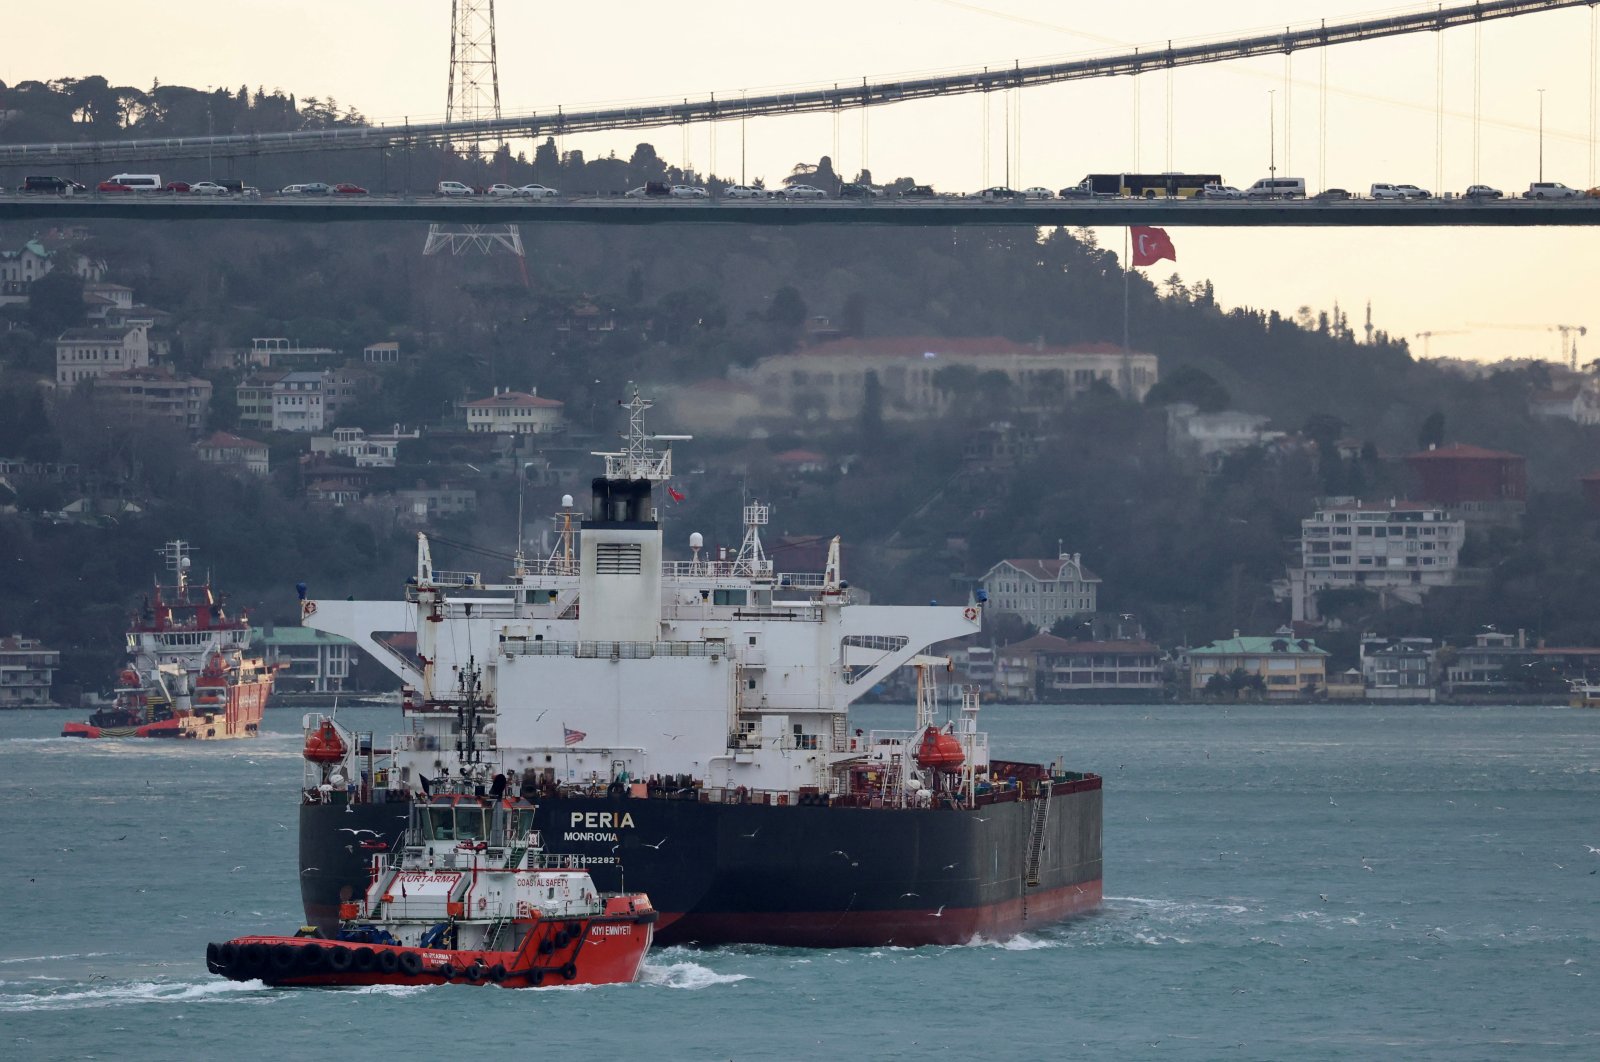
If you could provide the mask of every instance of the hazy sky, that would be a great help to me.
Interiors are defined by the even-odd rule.
[[[687,130],[674,128],[566,138],[562,148],[623,155],[647,139],[669,160],[738,177],[742,147],[746,174],[774,182],[799,162],[834,154],[837,170],[853,174],[865,161],[878,181],[905,175],[949,191],[1005,181],[1010,140],[1010,184],[1062,187],[1090,172],[1123,170],[1217,172],[1242,187],[1265,175],[1274,149],[1278,174],[1363,192],[1372,181],[1408,182],[1455,193],[1477,180],[1520,193],[1538,174],[1542,87],[1544,178],[1583,188],[1599,183],[1590,129],[1594,14],[1579,8],[1435,34],[1206,67],[1032,89],[1013,97],[1008,139],[1005,93],[912,103],[846,115],[770,119]],[[1417,6],[1374,7],[1371,0],[1302,0],[1066,5],[1057,0],[901,0],[678,4],[619,0],[600,5],[501,0],[497,13],[501,97],[505,112],[827,83],[1076,56],[1346,19]],[[8,82],[99,73],[120,84],[258,85],[352,104],[375,121],[442,117],[448,66],[450,4],[444,0],[348,0],[344,3],[241,0],[195,7],[75,0],[70,6],[10,3],[0,15],[0,78]],[[1481,324],[1600,326],[1592,291],[1600,271],[1600,232],[1592,229],[1173,230],[1183,280],[1212,279],[1223,304],[1281,309],[1344,307],[1357,327],[1369,298],[1377,325],[1395,334],[1468,329],[1431,340],[1434,356],[1558,355],[1559,337],[1542,331],[1471,328]],[[1442,153],[1438,150],[1436,93],[1442,44],[1445,93]],[[1480,117],[1474,122],[1475,55],[1481,48]],[[1121,231],[1107,229],[1100,241],[1121,248]],[[1150,272],[1162,280],[1174,270],[1162,262]]]

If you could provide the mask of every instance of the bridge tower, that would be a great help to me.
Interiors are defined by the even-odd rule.
[[[493,0],[452,0],[450,63],[445,122],[470,123],[502,117],[498,84]],[[521,259],[525,256],[518,226],[511,224],[478,225],[432,224],[423,253],[460,255],[473,252],[490,253],[500,247]],[[472,130],[450,142],[450,148],[475,163],[482,158],[483,144],[478,131]]]

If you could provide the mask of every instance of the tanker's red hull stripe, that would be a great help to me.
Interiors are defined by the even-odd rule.
[[[1053,922],[1096,909],[1102,902],[1102,882],[1098,879],[1074,885],[1029,892],[1025,908],[1022,899],[980,907],[881,911],[752,913],[661,912],[656,938],[661,944],[743,942],[790,946],[830,947],[947,945],[968,943],[975,937],[998,939],[1045,928]]]

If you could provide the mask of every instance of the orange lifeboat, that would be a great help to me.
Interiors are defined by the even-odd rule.
[[[961,768],[965,760],[965,755],[958,738],[931,726],[925,731],[915,754],[915,761],[920,768],[945,771],[955,771]]]
[[[133,668],[123,669],[119,677],[120,683],[123,687],[132,689],[142,687],[142,682],[137,672]]]
[[[328,764],[340,762],[346,757],[347,747],[331,721],[324,719],[318,729],[308,734],[303,751],[304,758],[313,762]]]

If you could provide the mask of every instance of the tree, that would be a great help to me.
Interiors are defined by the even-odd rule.
[[[1151,387],[1145,398],[1145,403],[1152,406],[1183,402],[1193,403],[1201,412],[1217,412],[1227,409],[1231,403],[1231,397],[1227,389],[1208,373],[1191,365],[1180,365]]]
[[[29,290],[28,321],[33,330],[41,336],[53,339],[68,328],[81,324],[85,318],[82,278],[66,270],[55,269],[33,282]]]
[[[1427,450],[1442,444],[1445,436],[1445,416],[1440,410],[1435,409],[1424,419],[1418,434],[1418,449]]]
[[[809,314],[807,305],[797,289],[786,285],[776,290],[765,313],[765,319],[771,328],[775,339],[786,349],[791,348],[798,342]]]

